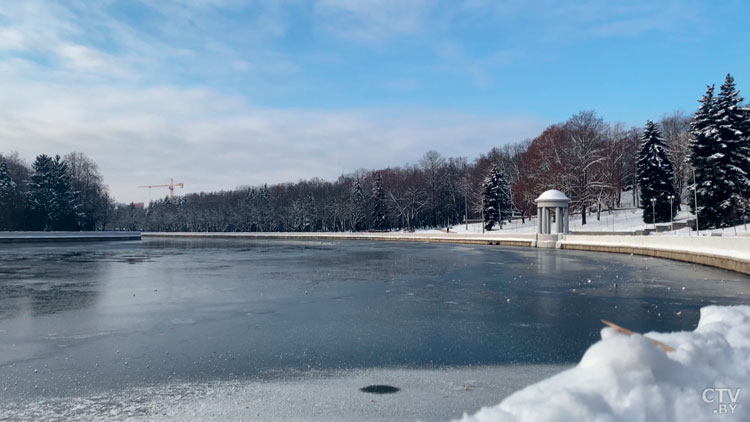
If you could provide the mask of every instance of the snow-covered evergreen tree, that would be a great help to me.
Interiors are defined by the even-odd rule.
[[[746,175],[750,178],[750,103],[748,103],[742,108],[743,120],[743,128],[742,130],[745,136],[742,142],[742,147],[741,151],[744,151],[744,154],[740,155],[740,166]],[[742,197],[742,220],[745,221],[750,215],[750,187],[746,187],[746,189],[741,193]]]
[[[732,224],[741,216],[745,196],[750,190],[750,137],[746,111],[741,105],[743,98],[739,96],[739,92],[736,88],[734,78],[728,73],[717,97],[716,120],[717,124],[716,131],[717,141],[723,146],[725,153],[724,161],[726,168],[726,176],[734,187],[730,200],[730,208],[727,213],[728,219],[727,224]]]
[[[669,196],[676,196],[673,184],[674,172],[662,137],[653,121],[649,120],[646,124],[642,138],[642,142],[638,160],[638,181],[641,194],[641,208],[643,208],[643,221],[647,223],[668,222],[673,218],[677,210],[677,206],[670,206]]]
[[[267,185],[264,184],[262,188],[259,189],[258,208],[258,212],[260,219],[260,231],[273,231],[274,210],[270,191]]]
[[[16,184],[12,179],[6,162],[2,161],[0,164],[0,230],[11,230],[19,228],[21,223],[20,219],[21,213],[17,212],[22,210],[22,203],[18,188]]]
[[[713,96],[714,86],[709,86],[707,92],[701,100],[701,105],[695,115],[692,124],[691,163],[695,170],[695,178],[697,186],[698,211],[698,219],[701,229],[731,226],[739,217],[743,210],[743,195],[748,189],[747,174],[743,168],[748,158],[747,138],[743,130],[747,124],[744,111],[738,106],[742,99],[736,90],[732,76],[728,75],[718,96]],[[694,196],[691,196],[691,210],[696,211]]]
[[[366,199],[359,178],[356,178],[352,185],[350,210],[351,216],[351,227],[353,231],[361,231],[366,229]]]
[[[483,212],[485,229],[489,231],[498,222],[502,229],[503,214],[509,210],[511,206],[510,201],[509,186],[504,176],[497,165],[492,168],[483,185]]]
[[[715,116],[716,100],[714,96],[714,86],[710,85],[699,102],[701,104],[695,114],[691,123],[691,154],[689,159],[694,172],[693,194],[690,195],[690,201],[691,211],[698,216],[698,221],[701,229],[708,227],[717,227],[722,219],[712,195],[715,191],[711,187],[719,172],[718,145],[712,135],[712,131],[715,126],[714,118]]]
[[[0,164],[0,195],[8,192],[12,189],[15,189],[16,185],[12,179],[8,170],[7,162],[2,161]],[[0,198],[4,198],[1,195]]]
[[[53,163],[51,157],[43,154],[36,157],[32,165],[33,173],[30,178],[28,196],[28,227],[33,230],[52,230],[52,225],[50,215],[55,207],[56,196],[54,189],[54,178]]]
[[[747,103],[742,109],[743,121],[742,130],[744,134],[744,138],[742,142],[742,151],[744,152],[744,156],[742,156],[740,165],[745,174],[750,178],[750,103]],[[746,213],[750,208],[750,187],[742,193],[744,204]]]
[[[383,190],[383,181],[382,176],[379,172],[375,177],[372,189],[372,201],[373,205],[372,212],[372,226],[374,230],[380,231],[384,231],[388,229],[388,224],[387,207],[385,199],[385,194]]]
[[[81,217],[80,210],[81,206],[79,198],[79,193],[73,190],[67,164],[58,154],[53,161],[54,188],[56,197],[56,207],[53,211],[54,230],[79,230]]]
[[[28,194],[29,220],[30,228],[40,230],[79,230],[77,210],[78,206],[76,193],[72,190],[65,162],[58,155],[54,159],[44,154],[37,157],[32,166],[34,172],[31,177]]]

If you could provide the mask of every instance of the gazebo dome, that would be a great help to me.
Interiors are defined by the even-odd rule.
[[[570,201],[570,199],[562,192],[558,190],[553,189],[543,192],[534,202],[545,201]]]

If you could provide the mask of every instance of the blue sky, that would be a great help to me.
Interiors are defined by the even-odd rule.
[[[0,1],[0,151],[18,151],[30,161],[35,154],[83,151],[95,159],[118,200],[149,200],[137,184],[162,183],[172,177],[185,182],[187,191],[228,189],[247,184],[290,181],[315,176],[329,178],[354,170],[415,162],[429,149],[472,158],[494,146],[535,136],[549,123],[560,122],[581,109],[595,109],[609,121],[637,125],[679,109],[692,113],[707,83],[720,83],[727,72],[733,73],[741,90],[750,85],[750,59],[748,55],[750,3],[741,1],[501,1],[339,0],[299,1],[168,0],[19,2]]]

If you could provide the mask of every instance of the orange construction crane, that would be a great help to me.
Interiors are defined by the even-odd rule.
[[[183,183],[174,183],[173,179],[170,179],[170,183],[168,184],[152,185],[147,185],[139,186],[139,188],[150,188],[148,189],[159,187],[165,187],[169,188],[169,195],[170,199],[174,199],[174,193],[175,187],[185,188]]]

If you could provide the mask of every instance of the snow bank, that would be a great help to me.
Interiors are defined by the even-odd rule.
[[[723,258],[728,257],[750,261],[750,238],[737,236],[733,237],[693,236],[688,238],[676,236],[643,236],[601,235],[572,235],[564,235],[563,244],[577,245],[595,245],[619,247],[645,248],[655,250],[694,253]]]
[[[570,216],[570,232],[631,232],[653,228],[652,224],[643,223],[643,210],[636,208],[632,209],[622,209],[611,212],[602,211],[600,220],[596,219],[596,213],[588,215],[586,225],[582,225],[580,214]],[[503,228],[499,229],[497,225],[489,234],[531,234],[536,233],[538,219],[534,216],[522,223],[520,219],[515,220],[511,223],[504,223]],[[702,235],[720,234],[725,237],[734,236],[750,236],[750,229],[743,224],[722,229],[701,230]],[[482,234],[482,223],[470,223],[467,228],[465,224],[458,224],[451,227],[451,232],[463,234]],[[661,236],[682,236],[687,237],[696,236],[696,232],[687,228],[679,230],[660,232],[650,234]],[[676,224],[695,218],[689,211],[687,206],[683,205],[683,210],[678,212],[674,220]],[[421,229],[416,232],[437,233],[445,233],[445,228],[441,229]]]
[[[702,420],[750,421],[750,306],[717,307],[709,306],[701,309],[701,318],[695,332],[647,333],[648,337],[661,341],[675,348],[675,352],[667,353],[641,335],[625,336],[608,327],[601,330],[602,340],[590,347],[577,366],[513,394],[494,407],[484,408],[472,416],[464,415],[463,422],[514,421],[694,421]]]

